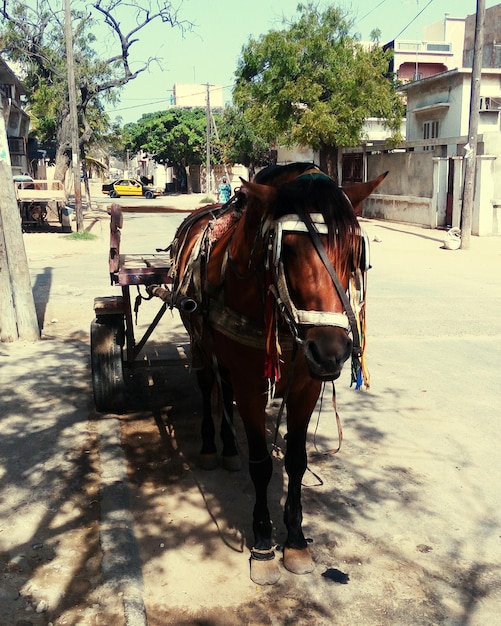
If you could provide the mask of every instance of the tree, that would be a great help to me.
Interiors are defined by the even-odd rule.
[[[258,134],[272,141],[278,141],[288,146],[297,145],[309,146],[320,151],[321,163],[332,177],[337,178],[337,147],[357,146],[362,138],[363,121],[370,116],[382,117],[393,134],[397,136],[403,110],[403,106],[392,80],[387,77],[389,57],[376,42],[366,49],[356,38],[349,35],[352,24],[338,7],[329,7],[322,13],[314,3],[298,4],[299,17],[285,29],[271,32],[256,39],[251,38],[243,49],[235,75],[234,101],[252,121]]]
[[[151,57],[132,71],[132,48],[139,40],[139,34],[152,24],[158,22],[183,29],[192,28],[190,23],[179,19],[176,5],[168,0],[95,0],[89,4],[72,1],[73,35],[80,145],[84,152],[103,116],[105,102],[117,101],[117,90],[144,72],[155,59]],[[37,0],[36,9],[21,0],[3,0],[0,10],[0,50],[10,60],[20,62],[26,73],[26,88],[41,139],[56,139],[57,145],[55,178],[63,180],[71,161],[71,131],[66,73],[66,59],[63,16],[64,12],[55,0]],[[104,55],[99,43],[105,39],[107,43]],[[104,34],[98,39],[94,33],[100,30]]]
[[[124,147],[132,152],[144,151],[152,155],[155,161],[172,165],[177,171],[178,179],[183,180],[187,166],[194,164],[200,164],[204,161],[206,149],[206,111],[202,108],[185,109],[179,108],[172,108],[165,111],[143,115],[138,122],[125,125],[123,130],[124,140]],[[216,116],[216,124],[220,119]]]
[[[230,163],[240,163],[248,167],[252,178],[256,166],[270,165],[274,161],[269,141],[263,138],[257,131],[256,127],[246,115],[245,111],[240,111],[235,107],[227,107],[224,111],[219,127],[220,146],[223,160]]]
[[[12,180],[12,173],[2,101],[0,97],[0,187],[3,191],[0,195],[0,342],[14,341],[18,339],[37,340],[40,336],[33,294],[31,287],[28,264],[20,225],[19,212]]]

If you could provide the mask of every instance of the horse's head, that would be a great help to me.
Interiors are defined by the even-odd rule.
[[[260,220],[264,236],[268,239],[270,278],[269,288],[275,297],[282,315],[287,322],[297,342],[302,345],[311,377],[324,380],[336,379],[340,375],[343,364],[351,356],[353,348],[360,352],[360,335],[352,305],[347,295],[349,284],[360,268],[362,237],[361,230],[349,198],[332,180],[318,170],[312,170],[276,187],[242,181],[248,213],[246,217],[255,224]],[[376,185],[365,184],[364,189],[350,188],[350,192],[358,204]]]
[[[302,343],[307,364],[312,377],[326,380],[335,379],[340,375],[343,364],[352,353],[354,332],[350,337],[350,321],[347,313],[350,306],[346,299],[349,280],[358,263],[361,234],[359,226],[350,203],[334,182],[319,172],[304,174],[279,188],[274,218],[276,235],[275,259],[278,298],[285,303],[284,312],[298,341]]]

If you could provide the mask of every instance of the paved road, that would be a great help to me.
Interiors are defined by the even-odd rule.
[[[30,234],[24,237],[45,341],[0,346],[2,413],[0,451],[0,556],[3,569],[0,624],[13,625],[24,614],[25,624],[105,624],[126,606],[130,619],[144,624],[143,601],[150,625],[176,623],[234,624],[239,623],[465,625],[500,624],[501,588],[501,458],[498,452],[501,344],[500,287],[501,238],[473,239],[470,251],[448,251],[441,248],[443,233],[399,224],[363,221],[372,243],[372,265],[369,287],[369,365],[373,381],[369,394],[350,391],[346,376],[337,386],[345,439],[340,457],[314,460],[310,466],[324,480],[324,487],[305,490],[306,529],[313,538],[317,571],[305,578],[285,574],[273,589],[257,589],[247,579],[247,552],[231,550],[221,539],[223,526],[237,540],[248,535],[248,478],[244,472],[227,486],[236,504],[228,515],[217,498],[224,474],[208,479],[195,468],[196,443],[183,439],[183,427],[178,418],[176,436],[183,452],[183,470],[164,483],[133,482],[131,509],[121,510],[120,501],[103,501],[99,518],[95,489],[107,482],[119,490],[124,468],[116,442],[116,420],[111,416],[97,425],[91,402],[88,366],[88,332],[94,296],[111,293],[106,273],[107,223],[97,211],[92,231],[101,237],[95,242],[53,242],[58,235]],[[180,215],[126,217],[123,245],[129,252],[150,250],[169,242]],[[101,543],[117,528],[131,535],[140,555],[129,554],[126,596],[110,593],[110,577],[125,575],[118,562],[101,561],[95,532],[101,531]],[[181,367],[178,374],[180,393],[170,392],[169,399],[192,411],[196,399]],[[316,441],[323,449],[336,442],[329,409],[324,406]],[[185,338],[175,320],[163,330],[173,349],[182,348]],[[142,434],[151,436],[141,412],[141,426],[132,413],[128,422],[140,449]],[[159,551],[174,524],[179,529],[177,549]],[[324,574],[336,569],[350,576],[349,585],[337,585]],[[283,488],[279,463],[274,473],[279,497]],[[191,516],[188,530],[179,513],[188,505]],[[157,507],[154,515],[145,515],[145,504]],[[139,581],[132,574],[140,561]]]

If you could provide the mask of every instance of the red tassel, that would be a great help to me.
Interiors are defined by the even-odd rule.
[[[275,299],[270,289],[268,289],[266,298],[265,319],[265,353],[264,376],[274,382],[280,379],[279,358],[279,351],[276,324],[275,309]]]

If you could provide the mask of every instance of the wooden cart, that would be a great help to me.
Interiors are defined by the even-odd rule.
[[[22,223],[26,225],[35,225],[40,226],[46,224],[49,202],[53,202],[57,213],[58,219],[62,226],[64,232],[71,232],[71,226],[68,212],[66,209],[67,198],[63,183],[57,180],[37,179],[26,181],[15,181],[14,183],[16,196],[20,212]]]
[[[120,250],[120,243],[124,212],[149,213],[172,211],[161,207],[129,207],[112,204],[108,210],[110,214],[110,239],[109,268],[111,284],[120,287],[122,294],[95,298],[94,303],[95,318],[92,322],[90,331],[92,380],[95,405],[98,411],[109,411],[120,412],[124,406],[126,389],[125,371],[129,372],[135,368],[150,365],[151,361],[138,360],[138,357],[147,341],[170,305],[170,279],[171,260],[168,252],[163,252],[148,254],[123,254]],[[160,298],[161,304],[159,310],[141,338],[137,341],[134,332],[133,306],[130,289],[138,286],[145,286],[149,294]],[[155,364],[163,364],[162,360],[156,359]]]

